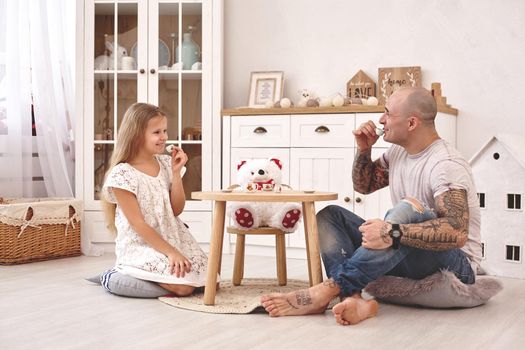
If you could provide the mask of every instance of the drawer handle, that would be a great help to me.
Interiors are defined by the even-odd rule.
[[[355,200],[355,202],[359,203],[363,200],[359,197],[357,197]]]
[[[320,133],[325,133],[330,132],[329,128],[323,125],[319,126],[315,129],[315,132]]]
[[[260,126],[256,128],[252,131],[257,134],[262,134],[267,133],[267,130],[263,127]]]
[[[351,201],[350,197],[344,197],[344,201],[348,203]]]

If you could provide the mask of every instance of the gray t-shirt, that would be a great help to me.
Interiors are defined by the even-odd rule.
[[[463,189],[467,191],[469,210],[469,235],[466,244],[461,248],[466,254],[471,262],[474,272],[476,272],[481,260],[480,221],[480,215],[479,202],[470,166],[457,150],[446,141],[439,138],[424,150],[417,154],[411,155],[406,152],[404,148],[398,145],[392,145],[381,157],[382,165],[389,169],[389,183],[392,203],[395,204],[405,197],[412,197],[418,199],[432,209],[436,210],[435,198],[445,192],[452,189]]]

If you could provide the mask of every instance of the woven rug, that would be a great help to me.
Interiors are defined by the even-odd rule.
[[[260,303],[260,297],[263,295],[276,292],[288,292],[309,287],[308,282],[299,280],[288,280],[286,286],[279,286],[276,279],[249,279],[243,279],[240,286],[235,286],[229,281],[221,281],[215,300],[215,305],[209,306],[203,304],[204,293],[200,292],[188,297],[160,297],[159,300],[164,303],[179,308],[196,311],[211,313],[234,314],[247,314],[253,312],[265,312]]]

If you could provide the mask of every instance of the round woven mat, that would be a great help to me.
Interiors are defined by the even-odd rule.
[[[240,286],[233,286],[231,281],[221,281],[215,300],[215,305],[209,306],[203,304],[204,292],[196,293],[188,297],[160,297],[159,300],[169,305],[179,308],[196,311],[211,313],[236,314],[247,314],[259,308],[260,311],[264,311],[260,304],[260,297],[263,295],[276,292],[288,292],[309,287],[308,282],[299,280],[288,280],[286,286],[279,286],[276,279],[248,279],[243,279]]]

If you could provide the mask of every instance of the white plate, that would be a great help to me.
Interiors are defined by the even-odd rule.
[[[169,66],[171,56],[169,48],[163,40],[159,39],[159,61],[158,65],[159,67],[164,66]],[[138,62],[137,57],[137,43],[135,43],[132,47],[130,52],[130,56],[132,56],[135,60],[135,62]]]

